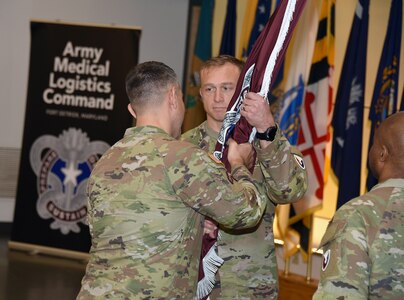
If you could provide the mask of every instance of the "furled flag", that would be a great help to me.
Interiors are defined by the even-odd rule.
[[[227,6],[227,10],[224,27],[223,32],[219,54],[225,54],[235,56],[236,33],[237,12],[236,10],[237,4],[236,0],[228,0]]]
[[[255,130],[248,123],[245,118],[240,115],[240,107],[243,102],[245,93],[249,91],[258,92],[263,96],[266,96],[271,86],[272,79],[276,78],[277,73],[279,69],[283,59],[294,29],[307,0],[282,0],[262,32],[255,43],[253,48],[239,77],[235,92],[229,104],[218,138],[214,154],[216,158],[221,159],[225,164],[228,169],[230,169],[227,159],[227,152],[226,141],[231,136],[239,143],[251,141],[255,134]]]
[[[192,58],[190,75],[187,80],[186,97],[186,111],[183,126],[183,132],[184,132],[197,126],[206,119],[206,114],[204,110],[203,105],[199,98],[200,79],[199,72],[201,64],[212,56],[212,33],[213,13],[215,4],[214,0],[202,0],[199,20],[195,45],[194,54]]]
[[[331,165],[338,180],[339,186],[337,204],[337,209],[349,200],[360,194],[360,184],[362,141],[364,100],[365,85],[368,24],[369,0],[359,0],[357,4],[353,22],[343,65],[340,77],[339,85],[336,97],[332,123],[333,129],[333,135]]]
[[[402,0],[392,0],[388,25],[387,33],[385,38],[383,50],[378,69],[372,101],[369,114],[369,119],[372,123],[369,144],[369,150],[373,143],[374,132],[379,126],[382,121],[390,115],[397,111],[398,85],[400,58],[401,39],[402,17]],[[369,170],[366,185],[367,189],[370,190],[377,182],[377,180]]]
[[[276,121],[291,144],[296,145],[298,140],[298,134],[300,127],[300,111],[304,98],[304,88],[308,80],[310,69],[316,38],[320,9],[319,1],[309,1],[306,5],[295,31],[285,58],[285,76],[280,84],[277,85],[271,92],[270,98],[271,108]],[[281,205],[276,207],[276,225],[281,238],[284,242],[283,251],[285,259],[297,252],[300,241],[299,233],[292,229],[289,225],[291,205]]]
[[[289,220],[289,224],[299,233],[301,250],[304,259],[312,247],[310,243],[310,231],[312,223],[312,216],[314,212],[322,207],[324,184],[325,172],[324,172],[326,159],[325,155],[326,151],[326,145],[330,137],[329,133],[331,117],[332,101],[332,78],[334,67],[334,20],[335,0],[323,0],[322,3],[317,33],[316,42],[313,55],[309,78],[306,86],[304,103],[300,113],[300,117],[301,125],[297,145],[303,156],[307,170],[309,181],[307,191],[302,199],[292,204],[294,214]]]

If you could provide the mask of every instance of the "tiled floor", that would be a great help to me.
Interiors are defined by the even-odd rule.
[[[19,251],[8,249],[8,236],[3,233],[0,237],[0,300],[71,300],[75,299],[80,287],[81,278],[83,277],[86,264],[82,261],[62,258],[38,254],[34,255]]]

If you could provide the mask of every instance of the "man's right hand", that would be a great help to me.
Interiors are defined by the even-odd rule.
[[[204,225],[204,234],[208,234],[207,235],[212,238],[216,238],[217,236],[218,224],[214,221],[213,220],[206,217],[205,216]]]
[[[232,169],[237,165],[243,165],[247,167],[249,169],[253,167],[254,161],[254,153],[252,145],[248,143],[237,144],[237,142],[230,138],[229,141],[228,153],[227,158],[229,163],[232,168]]]

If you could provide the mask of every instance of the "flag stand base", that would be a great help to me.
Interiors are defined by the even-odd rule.
[[[301,300],[311,300],[313,295],[316,290],[318,285],[318,281],[313,279],[308,282],[306,277],[289,272],[287,276],[279,272],[279,295],[278,300],[300,299]]]

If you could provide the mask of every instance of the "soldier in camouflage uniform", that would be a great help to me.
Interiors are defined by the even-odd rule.
[[[300,200],[307,188],[307,176],[301,154],[296,148],[291,146],[278,128],[272,141],[258,140],[254,141],[254,147],[257,152],[257,161],[253,174],[254,178],[259,182],[259,192],[266,200],[267,204],[264,215],[256,227],[245,230],[234,230],[223,224],[220,225],[220,236],[218,242],[218,255],[225,260],[219,271],[220,283],[216,284],[210,296],[210,300],[217,299],[276,299],[278,295],[278,275],[273,232],[274,209],[277,204],[285,204]],[[221,55],[205,62],[200,72],[201,82],[200,92],[207,116],[207,120],[199,126],[183,134],[182,139],[188,141],[209,152],[213,152],[228,104],[232,98],[243,63],[231,56]],[[241,113],[251,125],[261,132],[272,126],[276,126],[268,104],[262,97],[254,93],[248,93],[244,102]]]
[[[375,132],[374,141],[369,154],[369,165],[374,176],[378,179],[379,183],[367,193],[348,202],[337,210],[320,244],[324,252],[320,282],[313,299],[404,299],[404,112],[400,112],[387,118]]]
[[[90,177],[88,186],[89,208],[88,219],[92,240],[89,260],[78,299],[192,299],[196,291],[199,257],[203,232],[203,214],[231,228],[240,229],[255,226],[261,218],[266,202],[257,191],[258,183],[253,179],[245,165],[252,162],[252,147],[248,144],[239,145],[231,140],[229,151],[232,169],[229,176],[222,163],[213,160],[206,152],[189,143],[175,139],[180,133],[185,110],[179,83],[173,70],[164,64],[156,62],[146,62],[135,67],[127,76],[126,86],[131,103],[128,108],[137,119],[137,127],[127,129],[125,136],[108,150],[97,163]]]

